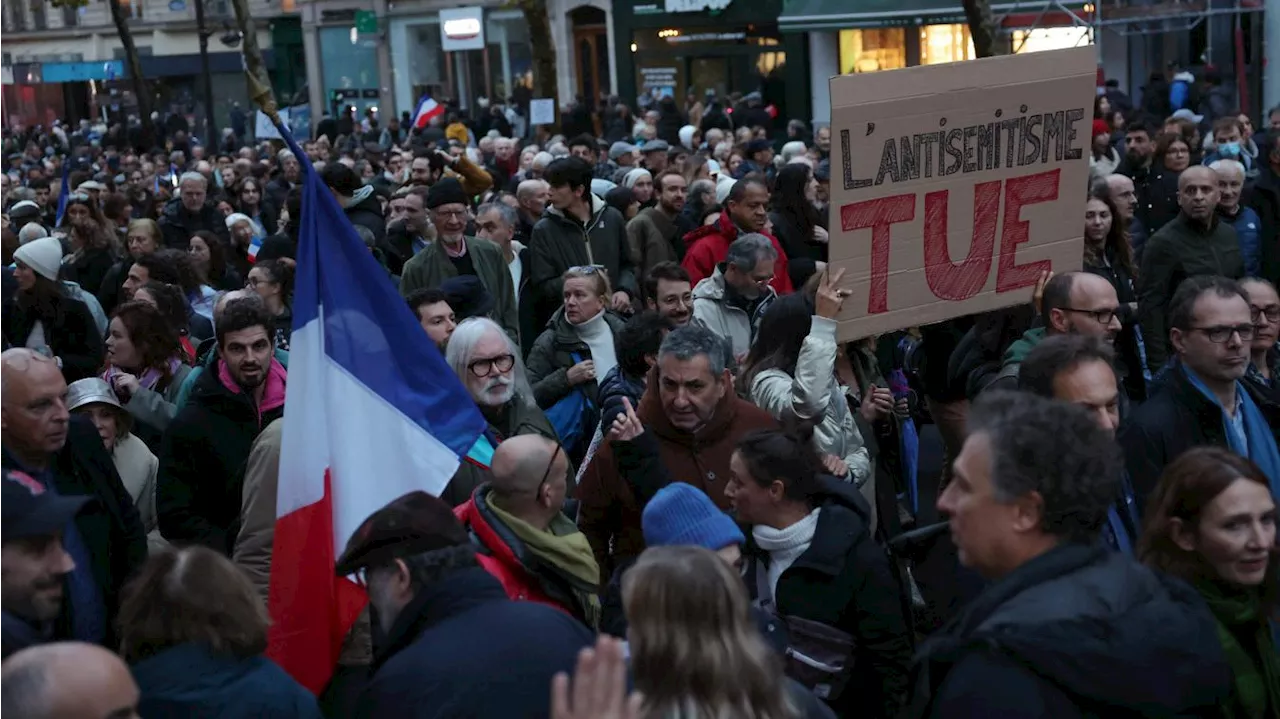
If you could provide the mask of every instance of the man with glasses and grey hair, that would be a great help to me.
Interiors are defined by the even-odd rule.
[[[225,219],[207,197],[208,181],[200,172],[186,172],[179,177],[179,195],[168,202],[163,209],[159,222],[165,245],[173,249],[188,250],[190,237],[200,230],[211,231],[229,245],[230,241]]]
[[[730,244],[725,261],[718,264],[711,276],[699,281],[693,290],[693,317],[731,343],[735,359],[743,359],[750,348],[762,317],[777,295],[770,282],[773,278],[778,254],[769,238],[760,233],[745,233]]]
[[[505,440],[520,435],[533,434],[556,440],[557,436],[554,428],[536,404],[518,346],[504,329],[491,319],[476,317],[459,322],[449,339],[445,353],[446,360],[467,389],[488,423],[483,439],[462,464],[440,497],[454,507],[469,500],[476,487],[490,479],[489,469],[493,459],[493,451]]]
[[[493,308],[488,314],[504,328],[512,339],[519,340],[519,326],[514,285],[501,248],[494,243],[466,236],[466,230],[470,215],[470,201],[459,181],[452,178],[443,178],[430,187],[427,200],[430,217],[435,227],[437,239],[404,264],[400,285],[401,294],[407,296],[418,289],[439,287],[450,278],[468,275],[476,276],[493,299]]]
[[[724,490],[731,474],[730,461],[739,439],[753,430],[777,428],[777,423],[768,413],[736,395],[730,370],[731,359],[725,342],[714,332],[693,322],[669,333],[660,345],[655,372],[636,408],[624,399],[625,414],[601,419],[608,437],[583,473],[577,496],[581,502],[578,525],[591,543],[601,570],[609,577],[618,566],[639,555],[645,546],[641,522],[641,508],[664,486],[678,479],[702,490],[723,511],[730,506]]]
[[[1256,330],[1249,296],[1237,281],[1222,277],[1203,276],[1186,279],[1173,295],[1169,317],[1169,343],[1175,358],[1152,397],[1135,410],[1119,435],[1134,487],[1138,507],[1145,507],[1145,499],[1157,484],[1166,465],[1189,448],[1208,445],[1225,448],[1253,461],[1269,479],[1273,490],[1280,488],[1280,455],[1272,428],[1280,425],[1280,417],[1271,403],[1259,401],[1242,380],[1250,366],[1251,344]]]

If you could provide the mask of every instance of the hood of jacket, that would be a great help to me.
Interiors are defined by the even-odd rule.
[[[727,210],[723,210],[715,223],[699,227],[688,233],[684,238],[685,246],[691,251],[697,241],[711,241],[726,247],[737,238],[738,230],[729,215]],[[714,256],[720,256],[724,252],[716,252]],[[709,237],[713,239],[703,240]]]
[[[600,217],[608,206],[603,199],[593,193],[591,196],[592,201],[591,218],[585,225],[588,235],[590,230],[598,221]],[[583,223],[579,222],[576,218],[565,214],[564,211],[549,204],[544,212],[543,216],[553,218],[560,222],[571,223],[576,227],[583,227]]]
[[[1182,71],[1175,74],[1172,79],[1172,82],[1176,82],[1195,83],[1195,77],[1190,71]]]
[[[820,509],[814,535],[807,550],[791,565],[817,570],[834,577],[842,572],[849,560],[850,548],[856,543],[870,537],[871,509],[865,498],[853,484],[824,474],[819,479],[819,490],[810,498],[813,506]]]
[[[1003,365],[1020,364],[1025,358],[1028,353],[1047,337],[1047,330],[1043,327],[1038,327],[1026,331],[1021,338],[1012,343],[1003,355]]]
[[[358,210],[370,211],[382,216],[381,206],[375,193],[375,188],[371,185],[364,185],[355,192],[350,199],[343,202],[343,209],[348,213]]]
[[[1191,716],[1220,702],[1230,691],[1231,679],[1211,614],[1196,591],[1183,582],[1152,571],[1125,555],[1103,547],[1065,544],[1029,561],[985,590],[961,615],[921,648],[920,657],[953,662],[968,651],[998,651],[1092,706],[1106,706],[1122,714],[1149,716]]]
[[[724,395],[719,400],[712,418],[708,423],[693,433],[677,428],[672,424],[663,407],[659,395],[658,367],[655,365],[648,373],[646,383],[648,388],[642,397],[637,413],[643,424],[652,429],[656,436],[679,445],[693,448],[718,442],[731,430],[738,415],[739,403],[748,404],[738,397],[731,384],[725,387]]]

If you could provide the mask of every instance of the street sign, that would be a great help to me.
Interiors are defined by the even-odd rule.
[[[354,23],[356,30],[360,33],[369,34],[376,33],[378,29],[378,24],[377,17],[374,11],[364,10],[358,10],[355,12]]]

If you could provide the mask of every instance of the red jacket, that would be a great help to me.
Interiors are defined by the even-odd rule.
[[[684,243],[688,248],[681,265],[690,275],[692,284],[696,286],[699,281],[712,275],[716,265],[726,259],[729,246],[738,236],[739,232],[726,210],[722,212],[716,223],[695,229],[684,237]],[[791,293],[794,289],[788,272],[788,260],[785,252],[775,237],[761,232],[770,239],[777,254],[774,276],[770,284],[779,295]]]
[[[455,515],[478,545],[477,558],[480,565],[501,583],[506,594],[513,600],[531,601],[551,606],[579,619],[570,606],[554,599],[546,593],[539,578],[531,573],[512,545],[520,545],[519,540],[497,520],[489,509],[487,499],[490,489],[487,484],[477,487],[470,500],[453,509]]]

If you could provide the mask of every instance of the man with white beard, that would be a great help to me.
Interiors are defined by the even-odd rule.
[[[500,326],[488,318],[478,317],[465,320],[457,325],[447,344],[446,361],[462,381],[488,423],[485,434],[464,460],[440,497],[454,507],[467,501],[476,487],[491,479],[488,469],[494,448],[505,439],[521,434],[538,434],[559,442],[554,428],[536,404],[517,345]],[[570,490],[573,473],[570,467]]]

